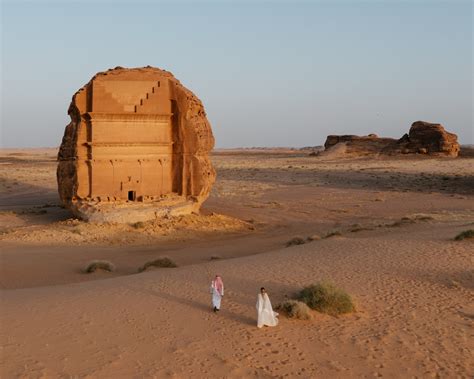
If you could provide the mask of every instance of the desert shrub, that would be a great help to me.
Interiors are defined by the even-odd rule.
[[[286,243],[287,248],[288,247],[296,245],[301,245],[306,243],[307,241],[303,238],[298,236],[293,238]]]
[[[84,271],[86,273],[92,273],[98,270],[101,270],[110,272],[114,272],[116,268],[115,269],[115,265],[108,261],[104,260],[94,260],[90,262],[85,266]]]
[[[290,318],[305,320],[311,319],[312,317],[310,308],[303,302],[296,300],[288,300],[283,303],[278,305],[276,308],[286,314]]]
[[[416,221],[413,219],[408,217],[404,217],[399,220],[389,224],[385,224],[385,226],[390,227],[398,227],[410,224],[414,224]]]
[[[328,233],[322,238],[329,238],[335,236],[340,236],[342,235],[341,232],[337,231],[333,231]]]
[[[335,316],[341,314],[349,313],[355,310],[354,304],[350,295],[342,289],[335,286],[331,283],[325,282],[314,284],[302,289],[296,298],[306,304],[312,309]]]
[[[316,241],[321,239],[321,236],[320,236],[316,234],[309,236],[307,239],[308,242]]]
[[[138,222],[134,222],[136,223],[131,224],[132,227],[136,229],[140,229],[145,227],[145,223],[140,221]]]
[[[474,230],[472,229],[468,229],[470,230],[466,230],[460,233],[454,238],[456,241],[460,241],[466,239],[470,239],[474,238]]]
[[[166,268],[174,268],[178,266],[169,258],[167,257],[161,257],[152,261],[146,262],[143,266],[139,268],[139,272],[142,272],[146,270],[151,267]]]
[[[415,220],[424,221],[430,221],[435,219],[432,216],[423,214],[418,214],[416,215],[415,216]]]
[[[396,221],[390,224],[385,224],[385,226],[392,227],[397,227],[415,223],[418,221],[428,221],[433,220],[435,219],[431,216],[422,214],[417,214],[419,215],[407,216],[403,217],[398,221]]]
[[[370,227],[360,226],[362,225],[358,225],[356,226],[352,226],[350,230],[350,232],[354,233],[362,231],[367,231],[372,230],[374,229]]]

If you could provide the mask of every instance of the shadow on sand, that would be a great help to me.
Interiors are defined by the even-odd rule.
[[[272,182],[284,185],[309,185],[316,184],[321,187],[345,189],[361,189],[366,188],[371,190],[388,191],[397,191],[429,193],[435,192],[453,194],[474,195],[474,175],[468,175],[461,176],[440,174],[433,174],[421,175],[417,173],[411,173],[392,171],[388,170],[384,171],[372,169],[346,170],[320,170],[316,167],[312,169],[304,169],[293,167],[291,169],[285,168],[273,168],[259,169],[257,175],[249,168],[222,168],[218,170],[218,178],[223,179],[256,182],[262,179],[267,182]]]
[[[176,296],[171,294],[149,289],[128,288],[136,292],[144,293],[153,296],[163,299],[167,301],[177,303],[188,307],[193,308],[205,313],[212,313],[212,310],[210,302],[208,304],[191,299]],[[238,323],[247,325],[252,326],[256,326],[256,320],[246,316],[240,314],[232,313],[231,311],[223,309],[219,313],[220,316],[227,318]]]

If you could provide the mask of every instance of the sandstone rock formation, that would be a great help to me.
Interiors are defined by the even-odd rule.
[[[422,121],[418,121],[413,123],[408,133],[399,139],[387,138],[381,138],[374,134],[366,136],[344,135],[329,135],[326,140],[325,145],[325,151],[331,151],[338,147],[338,151],[341,152],[341,145],[344,145],[343,154],[361,155],[384,154],[392,155],[401,154],[412,154],[416,153],[437,156],[450,156],[455,157],[459,154],[460,146],[457,141],[457,136],[452,133],[446,132],[442,125],[438,124],[434,124]]]
[[[397,141],[397,144],[404,153],[425,153],[431,155],[443,155],[456,157],[459,153],[460,149],[460,145],[457,141],[457,135],[452,133],[447,132],[441,124],[435,124],[422,121],[418,121],[413,123],[409,131],[408,136],[406,133],[403,137]]]
[[[328,136],[324,145],[326,150],[338,144],[345,144],[345,154],[363,155],[378,154],[389,146],[395,144],[397,140],[390,138],[380,138],[374,134],[367,136],[345,135],[330,135]]]
[[[64,205],[80,218],[92,221],[136,222],[169,215],[196,212],[207,197],[215,180],[215,173],[208,156],[214,145],[214,138],[201,101],[169,72],[148,66],[144,68],[125,69],[120,67],[96,74],[87,84],[74,94],[68,112],[72,120],[66,128],[58,156],[57,178],[59,194]]]

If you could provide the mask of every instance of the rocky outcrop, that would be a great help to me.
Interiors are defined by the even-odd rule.
[[[386,154],[388,155],[407,154],[425,154],[435,156],[449,156],[456,157],[459,153],[460,147],[457,141],[457,136],[452,133],[446,132],[442,125],[429,123],[421,121],[418,121],[413,123],[408,133],[399,139],[387,138],[381,138],[374,134],[366,136],[346,135],[329,135],[326,140],[325,145],[325,151],[329,152],[333,150],[338,146],[338,152],[341,152],[340,146],[344,144],[344,154],[361,155]]]
[[[114,221],[135,222],[168,215],[196,212],[207,197],[215,180],[215,173],[208,156],[214,145],[214,138],[201,101],[169,72],[148,66],[143,68],[127,69],[120,67],[96,74],[87,84],[74,94],[68,112],[72,121],[67,125],[58,156],[57,178],[59,194],[63,204],[81,218],[92,221]]]
[[[447,132],[441,124],[437,124],[421,121],[417,121],[412,124],[408,134],[405,135],[397,141],[397,145],[402,153],[419,153],[432,155],[449,156],[457,157],[461,148],[457,140],[457,135],[452,133]]]
[[[388,138],[379,138],[375,133],[367,136],[345,135],[329,135],[327,138],[324,146],[326,150],[338,144],[345,144],[345,153],[357,155],[367,155],[379,153],[391,145],[396,144],[396,139]]]

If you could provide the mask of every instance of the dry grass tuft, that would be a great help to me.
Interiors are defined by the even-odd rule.
[[[288,300],[283,303],[278,305],[276,309],[281,311],[287,315],[288,317],[293,319],[308,320],[312,318],[311,311],[309,307],[303,302],[296,300]]]
[[[473,239],[474,237],[474,230],[472,229],[468,229],[470,230],[466,230],[458,234],[454,239],[454,240],[459,241],[466,239]]]
[[[419,221],[430,221],[435,219],[432,216],[423,214],[417,214],[415,215],[402,217],[399,221],[396,221],[390,224],[385,224],[385,226],[390,227],[397,227],[405,225],[413,224]]]
[[[307,240],[299,236],[293,238],[286,243],[286,247],[288,247],[296,245],[301,245],[306,243],[307,241]]]
[[[83,271],[86,273],[92,273],[98,270],[104,271],[113,272],[116,270],[115,265],[108,261],[104,260],[93,260],[86,265]]]
[[[354,233],[362,231],[366,231],[373,230],[373,228],[371,227],[363,226],[359,224],[355,224],[348,230],[352,233]]]
[[[70,232],[74,234],[81,235],[82,235],[82,230],[80,228],[76,227],[71,229],[70,228]]]
[[[330,232],[323,236],[324,240],[326,238],[334,237],[335,236],[342,236],[342,233],[339,231],[334,231]]]
[[[140,222],[136,222],[130,225],[132,226],[132,227],[136,229],[141,229],[145,227],[147,225],[143,222],[139,221]]]
[[[328,282],[323,282],[311,285],[302,289],[298,295],[298,299],[308,305],[312,309],[334,316],[355,311],[355,307],[351,297],[348,293]]]
[[[178,266],[169,258],[167,257],[161,257],[152,261],[146,262],[143,266],[139,268],[138,272],[142,272],[146,270],[151,267],[164,268],[174,268]]]
[[[423,214],[419,214],[414,216],[415,220],[422,221],[431,221],[435,219],[432,216]]]
[[[397,221],[394,222],[390,224],[386,224],[386,226],[391,227],[399,227],[401,226],[415,223],[415,220],[411,219],[407,217],[403,217],[401,220]]]
[[[217,260],[222,259],[222,257],[218,255],[212,255],[210,258],[210,260]]]

